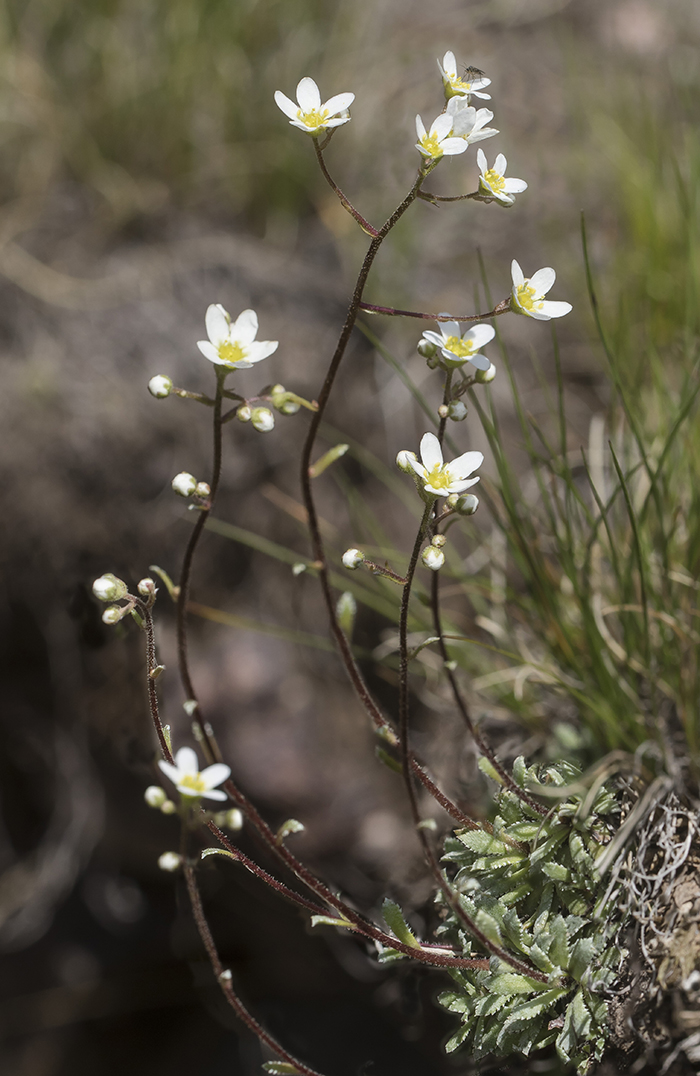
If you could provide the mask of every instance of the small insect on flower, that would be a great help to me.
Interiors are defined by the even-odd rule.
[[[209,341],[198,341],[197,345],[202,354],[213,363],[233,369],[245,369],[273,354],[277,350],[278,341],[255,341],[258,330],[258,319],[256,313],[251,309],[244,310],[233,323],[230,316],[221,304],[212,304],[208,308],[204,319]]]
[[[519,263],[513,259],[511,267],[512,281],[511,308],[514,312],[540,320],[548,320],[566,315],[573,309],[569,302],[555,301],[548,301],[543,298],[554,284],[556,277],[555,269],[548,267],[539,270],[530,278],[525,278]]]
[[[478,482],[479,478],[468,478],[483,462],[483,454],[478,451],[468,451],[446,465],[443,461],[442,449],[437,437],[431,433],[425,433],[420,444],[421,462],[411,461],[412,467],[423,483],[426,492],[437,497],[463,492]]]
[[[442,75],[446,98],[448,99],[454,96],[464,96],[468,98],[470,94],[483,99],[490,99],[490,95],[481,91],[486,87],[491,84],[491,80],[485,77],[484,72],[473,66],[466,66],[462,75],[458,74],[455,56],[452,51],[447,51],[441,63],[438,59],[438,66]]]
[[[354,93],[348,92],[336,95],[322,104],[319,89],[314,80],[307,76],[298,83],[296,91],[298,104],[294,104],[282,91],[276,90],[274,97],[276,104],[290,120],[290,124],[315,137],[325,130],[334,128],[348,122],[351,118],[347,112],[355,97]]]
[[[188,747],[182,747],[177,751],[173,764],[160,759],[158,764],[161,770],[173,783],[182,796],[190,798],[204,798],[224,801],[228,798],[223,791],[216,789],[216,786],[227,780],[231,772],[229,767],[221,763],[215,763],[199,773],[197,756],[194,750]]]

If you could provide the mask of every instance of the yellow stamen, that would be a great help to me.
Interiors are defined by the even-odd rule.
[[[420,144],[429,155],[434,158],[442,157],[443,152],[439,145],[437,136],[433,134],[434,135],[425,135],[421,140]]]
[[[233,365],[234,363],[245,359],[245,353],[243,349],[238,343],[234,343],[230,341],[226,341],[218,345],[218,354],[220,359],[227,365]]]
[[[448,489],[451,483],[452,479],[446,466],[438,464],[437,463],[428,474],[425,480],[427,485],[435,489]]]
[[[328,117],[328,110],[320,111],[315,109],[305,113],[299,110],[297,114],[298,119],[306,126],[310,129],[314,129],[319,127],[324,124]]]
[[[195,774],[188,774],[182,777],[179,781],[179,785],[183,787],[191,790],[199,794],[203,793],[207,791],[207,787],[199,772]]]
[[[526,281],[517,288],[517,301],[520,306],[527,310],[540,309],[543,300],[537,300],[535,288]]]
[[[474,344],[457,336],[449,336],[445,342],[444,347],[453,354],[459,357],[469,358],[474,352]]]
[[[493,169],[489,169],[484,173],[483,178],[493,191],[498,192],[504,191],[505,183],[505,178],[498,173]]]

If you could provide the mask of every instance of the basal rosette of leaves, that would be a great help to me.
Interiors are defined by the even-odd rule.
[[[609,1035],[607,999],[626,952],[615,944],[624,914],[596,870],[595,859],[617,829],[616,818],[620,810],[619,794],[604,786],[590,792],[578,784],[579,793],[556,801],[546,819],[505,788],[498,793],[492,829],[459,830],[446,841],[444,859],[458,867],[453,882],[465,910],[490,941],[547,975],[546,983],[516,973],[505,962],[492,955],[489,970],[451,971],[457,988],[440,995],[441,1004],[461,1017],[462,1026],[445,1045],[448,1053],[466,1047],[475,1059],[488,1055],[528,1054],[554,1043],[559,1057],[583,1075],[602,1055]],[[581,777],[579,768],[567,761],[528,767],[522,757],[515,761],[513,775],[518,785],[536,794],[538,788],[550,798],[554,786],[571,785]],[[461,945],[467,955],[483,955],[482,947],[468,936],[450,909],[438,932]]]

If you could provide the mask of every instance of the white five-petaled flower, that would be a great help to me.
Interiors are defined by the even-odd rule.
[[[496,332],[493,327],[484,323],[476,324],[462,335],[459,323],[455,321],[439,323],[440,333],[430,330],[423,332],[423,338],[439,347],[445,364],[450,367],[462,366],[467,361],[479,370],[488,370],[491,364],[489,359],[478,353],[480,348],[494,338]]]
[[[527,189],[528,184],[524,180],[513,178],[506,178],[507,160],[503,154],[497,155],[493,168],[489,169],[486,156],[481,148],[477,152],[477,161],[481,174],[479,181],[479,191],[482,195],[491,197],[503,205],[510,206],[515,202],[513,195],[522,192]]]
[[[324,130],[334,128],[351,120],[347,110],[354,100],[355,96],[352,92],[340,93],[322,104],[319,90],[314,80],[304,76],[298,84],[296,91],[298,104],[296,104],[280,91],[276,91],[274,97],[276,104],[290,120],[290,123],[314,137]]]
[[[215,763],[199,773],[197,756],[193,748],[183,747],[176,752],[174,764],[161,760],[158,764],[163,773],[171,780],[181,794],[186,797],[211,799],[224,801],[228,798],[223,791],[217,790],[216,786],[227,780],[231,772],[229,767],[221,763]]]
[[[442,75],[446,97],[459,96],[468,96],[472,95],[484,99],[490,99],[490,95],[482,92],[485,87],[491,84],[491,80],[482,76],[481,72],[477,72],[472,68],[467,68],[462,77],[458,74],[455,56],[452,51],[447,51],[444,56],[442,62],[437,61]]]
[[[496,129],[484,126],[493,119],[493,112],[486,108],[476,109],[468,103],[468,98],[461,96],[454,96],[448,101],[445,115],[449,116],[452,121],[452,137],[464,139],[467,145],[494,136],[500,132]]]
[[[531,278],[525,278],[521,268],[517,261],[513,260],[511,266],[512,282],[511,309],[515,312],[540,320],[548,320],[566,315],[573,309],[571,303],[560,301],[548,301],[543,298],[554,284],[556,277],[555,269],[549,267],[538,270]]]
[[[453,117],[447,113],[441,113],[434,121],[429,131],[426,130],[420,115],[416,115],[416,130],[419,140],[415,146],[424,157],[438,160],[444,155],[453,155],[465,152],[467,144],[462,137],[452,137]]]
[[[243,311],[234,323],[230,320],[230,316],[221,304],[213,304],[208,307],[205,320],[209,341],[198,341],[197,345],[204,356],[213,363],[233,369],[247,369],[275,352],[278,346],[278,341],[255,341],[259,325],[255,311],[248,309]]]
[[[478,451],[468,451],[448,464],[444,464],[441,447],[437,437],[431,433],[426,433],[421,440],[420,449],[422,463],[411,461],[413,468],[423,483],[426,491],[436,496],[447,496],[454,493],[461,493],[478,482],[479,478],[468,478],[483,462],[483,454]]]

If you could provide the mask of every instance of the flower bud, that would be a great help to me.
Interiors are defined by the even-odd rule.
[[[441,419],[447,418],[449,414],[449,409],[447,405],[443,404],[438,407],[438,414]]]
[[[172,872],[177,871],[180,867],[182,863],[182,856],[174,852],[164,852],[158,859],[158,865],[161,870]]]
[[[342,593],[336,604],[336,614],[339,624],[346,635],[350,638],[352,635],[357,609],[357,604],[353,595],[349,590]]]
[[[450,506],[461,515],[470,516],[476,512],[479,504],[479,498],[472,494],[466,494],[456,496],[455,504]]]
[[[160,808],[161,812],[165,815],[171,815],[175,813],[177,809],[175,804],[171,799],[166,799],[163,803]]]
[[[197,485],[197,481],[194,476],[186,472],[181,472],[172,479],[171,487],[175,493],[185,498],[189,497],[195,492]]]
[[[437,350],[437,345],[422,337],[417,346],[417,352],[423,357],[427,359],[431,359],[436,356]]]
[[[447,540],[446,536],[443,534],[435,534],[431,540],[431,545],[436,548],[442,548],[446,544]]]
[[[450,402],[448,409],[448,417],[454,421],[461,421],[466,418],[468,411],[466,404],[460,400],[455,400]]]
[[[156,375],[148,382],[148,391],[156,398],[164,398],[170,395],[173,389],[173,383],[170,377],[166,375]]]
[[[157,589],[154,581],[151,577],[147,577],[139,581],[137,588],[140,595],[146,597],[155,596]]]
[[[252,411],[250,407],[246,405],[242,405],[237,409],[236,416],[238,420],[244,423],[250,421],[252,416]]]
[[[300,408],[300,403],[290,398],[284,386],[280,384],[275,384],[270,390],[269,394],[271,398],[273,406],[281,413],[287,415],[294,415]]]
[[[365,555],[359,549],[351,548],[346,550],[342,557],[342,562],[345,568],[352,570],[357,569],[365,560]]]
[[[443,552],[432,545],[428,545],[421,553],[421,558],[424,565],[432,571],[438,571],[443,565],[445,561],[445,557]]]
[[[475,376],[477,383],[485,384],[493,381],[496,375],[496,366],[492,363],[487,370],[477,370]]]
[[[106,624],[113,625],[119,622],[122,618],[127,609],[125,606],[124,608],[113,605],[105,609],[102,615],[102,621]]]
[[[128,591],[127,585],[120,579],[111,573],[107,573],[94,581],[92,588],[94,596],[100,600],[106,602],[111,602],[119,600],[127,595]]]
[[[151,807],[158,809],[160,809],[165,802],[167,798],[165,791],[160,786],[148,786],[144,793],[145,802]]]
[[[261,407],[255,407],[251,413],[251,421],[255,429],[262,433],[271,431],[274,427],[275,423],[273,412],[269,408]]]
[[[291,415],[295,414],[300,410],[301,404],[296,401],[290,399],[286,399],[279,404],[277,408],[279,412],[285,415]]]
[[[236,808],[232,808],[224,813],[224,817],[223,824],[225,828],[236,831],[241,830],[243,826],[243,816],[241,811]]]
[[[410,460],[417,460],[417,454],[409,450],[401,450],[396,457],[396,464],[399,469],[406,474],[415,475],[414,469],[411,465]]]
[[[211,493],[211,489],[208,483],[204,482],[198,482],[195,491],[195,496],[205,499],[209,497]]]

